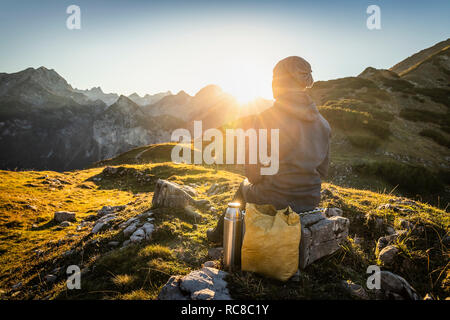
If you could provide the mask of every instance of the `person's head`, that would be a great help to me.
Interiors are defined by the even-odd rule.
[[[272,83],[273,95],[275,99],[288,92],[302,91],[312,86],[314,82],[311,72],[311,65],[307,61],[300,57],[296,56],[290,56],[278,62],[273,70],[273,78]]]

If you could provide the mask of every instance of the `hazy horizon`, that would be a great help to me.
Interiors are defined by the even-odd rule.
[[[450,23],[447,17],[450,7],[450,2],[437,0],[424,3],[412,3],[408,1],[352,1],[311,3],[304,1],[228,1],[224,3],[200,1],[183,2],[179,1],[77,1],[41,2],[3,0],[0,5],[0,33],[7,50],[0,51],[0,71],[11,73],[31,67],[37,68],[41,66],[55,70],[75,88],[82,89],[101,87],[104,92],[129,95],[135,92],[141,95],[170,91],[175,94],[181,90],[193,95],[206,85],[215,84],[231,94],[243,98],[261,97],[271,99],[271,79],[273,66],[282,58],[292,55],[302,56],[312,64],[314,80],[326,80],[357,75],[367,67],[388,68],[415,53],[449,37]],[[381,7],[381,30],[368,30],[366,26],[366,9],[371,3]],[[81,30],[66,29],[66,7],[76,3],[81,9]]]

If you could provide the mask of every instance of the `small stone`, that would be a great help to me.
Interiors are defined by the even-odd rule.
[[[118,241],[110,241],[109,243],[108,241],[108,246],[115,247],[116,247],[120,244],[119,243]]]
[[[213,290],[206,288],[195,292],[191,294],[191,299],[194,300],[210,300],[214,299],[215,293]]]
[[[60,223],[59,226],[64,228],[67,227],[68,227],[72,224],[68,221],[64,221]]]
[[[130,240],[127,240],[122,243],[122,247],[124,247],[128,246],[131,242]]]
[[[204,263],[203,265],[204,267],[208,267],[215,268],[216,267],[216,263],[213,261],[208,261]]]
[[[399,251],[399,250],[396,246],[392,245],[386,246],[388,247],[383,248],[379,254],[379,260],[384,263],[384,264],[389,265],[393,263]]]
[[[346,280],[342,280],[341,283],[344,289],[352,296],[358,299],[365,300],[370,300],[369,296],[362,286],[356,284],[349,280],[345,281]]]
[[[73,212],[62,211],[58,211],[54,213],[54,220],[58,223],[60,223],[64,221],[68,221],[75,222],[76,220],[76,214]]]
[[[290,278],[290,281],[296,282],[300,282],[300,270],[296,270],[298,271]]]
[[[123,232],[124,236],[128,238],[130,235],[134,233],[137,228],[137,223],[134,223],[130,225],[123,230]]]
[[[223,248],[222,247],[218,247],[216,248],[212,248],[208,249],[208,257],[212,259],[213,260],[220,260],[222,256],[223,250]]]
[[[392,227],[391,226],[387,226],[386,228],[386,232],[390,235],[392,235],[396,233],[395,229]]]
[[[11,288],[13,291],[19,290],[22,286],[22,282],[17,282],[19,283],[14,284]]]
[[[130,240],[132,242],[140,242],[145,239],[146,235],[144,230],[141,228],[139,228],[131,235]]]
[[[94,226],[92,230],[91,231],[92,235],[93,234],[97,233],[106,226],[106,224],[102,222],[97,222]]]
[[[337,216],[341,216],[343,215],[343,211],[339,208],[327,208],[325,212],[325,215],[328,217]]]
[[[45,282],[50,283],[54,283],[57,279],[57,277],[56,276],[52,274],[49,274],[44,277]]]

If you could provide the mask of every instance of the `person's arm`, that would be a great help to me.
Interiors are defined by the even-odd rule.
[[[328,147],[327,153],[324,160],[322,162],[318,167],[317,170],[319,173],[322,179],[326,178],[328,174],[329,165],[329,161],[330,145]]]

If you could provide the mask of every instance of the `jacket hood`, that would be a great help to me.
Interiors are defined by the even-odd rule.
[[[278,98],[275,103],[276,107],[302,120],[307,121],[313,121],[317,120],[319,116],[319,112],[315,104],[311,98],[308,94],[302,91],[298,91],[294,92],[290,92],[283,95]]]

